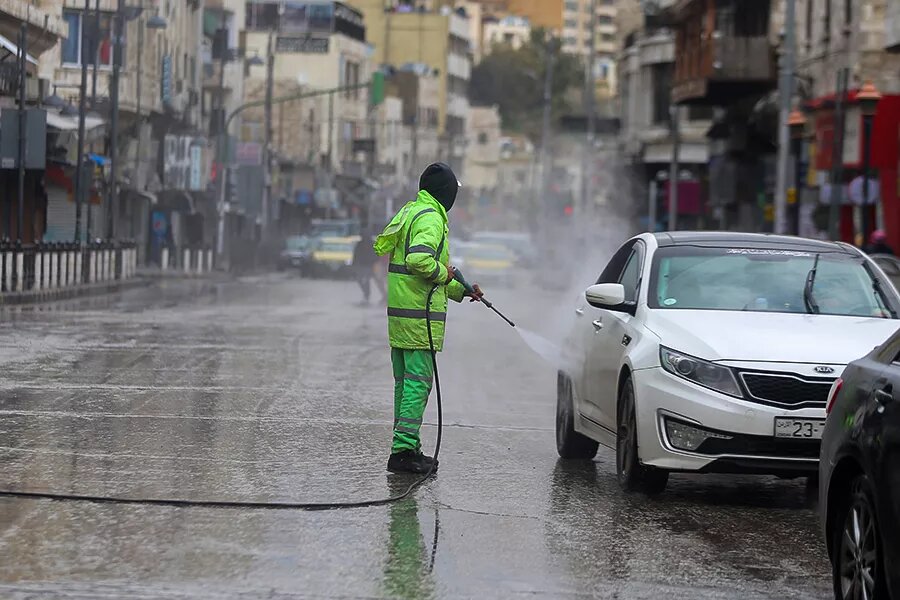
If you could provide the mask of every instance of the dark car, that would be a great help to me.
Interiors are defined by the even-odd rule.
[[[291,269],[304,276],[308,275],[312,254],[316,245],[316,240],[307,236],[293,236],[286,239],[284,247],[279,256],[278,263],[278,269],[283,271]]]
[[[829,397],[820,461],[820,504],[825,536],[832,565],[835,598],[842,599],[900,600],[900,332],[896,332],[890,339],[863,358],[849,364],[840,379],[835,382]]]

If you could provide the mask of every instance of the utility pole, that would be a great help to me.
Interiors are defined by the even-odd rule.
[[[327,157],[328,161],[327,166],[327,171],[330,177],[332,170],[333,136],[334,132],[335,118],[334,92],[329,93],[328,102],[328,129],[327,152]]]
[[[668,227],[669,231],[677,231],[679,206],[679,191],[678,186],[679,182],[680,158],[680,111],[678,105],[672,104],[669,109],[671,122],[672,154],[670,165],[669,180],[669,222]]]
[[[273,94],[275,57],[274,52],[274,31],[270,31],[268,38],[266,83],[265,81],[264,132],[263,163],[265,171],[265,183],[262,207],[262,234],[267,235],[270,225],[272,197],[272,182],[273,170],[271,144],[272,146]]]
[[[125,5],[125,0],[118,0],[117,10],[113,22],[113,68],[110,86],[111,122],[111,131],[109,143],[110,167],[110,176],[107,203],[106,226],[106,239],[111,240],[114,236],[114,225],[118,204],[118,161],[119,93],[122,58],[124,47],[122,43]]]
[[[137,48],[139,49],[137,62],[136,75],[136,112],[135,116],[136,122],[136,144],[134,158],[133,184],[136,189],[140,181],[140,169],[142,149],[141,145],[142,125],[141,121],[142,117],[142,87],[143,65],[143,54],[145,27],[143,13],[138,16],[138,29]],[[131,203],[128,202],[126,211],[129,228],[129,237],[135,239],[134,221]]]
[[[596,94],[595,64],[596,60],[596,0],[590,0],[590,37],[588,55],[585,73],[585,109],[587,117],[587,129],[582,164],[582,183],[580,209],[578,217],[582,219],[586,215],[593,197],[593,170],[592,166],[594,154],[596,122],[595,98]]]
[[[23,23],[20,30],[19,59],[20,80],[19,84],[19,106],[18,119],[19,123],[18,152],[18,195],[17,218],[17,239],[24,242],[24,196],[25,176],[26,136],[27,116],[25,104],[26,96],[25,90],[27,81],[26,73],[27,65],[27,24]]]
[[[796,0],[785,0],[785,21],[780,64],[781,68],[779,91],[780,102],[778,148],[778,157],[775,202],[775,215],[774,232],[780,234],[788,234],[787,203],[788,177],[790,170],[790,130],[788,122],[792,107],[796,61]]]
[[[100,5],[100,0],[95,0],[94,17],[91,40],[91,48],[93,57],[92,72],[92,82],[91,109],[96,109],[99,59],[100,33],[101,18]]]
[[[226,165],[228,159],[226,149],[228,138],[226,120],[225,91],[225,71],[229,49],[226,25],[225,10],[220,13],[219,31],[217,33],[219,40],[219,63],[220,69],[217,96],[218,113],[217,117],[217,156],[218,170],[217,175],[218,187],[218,218],[216,243],[217,265],[225,267],[226,204],[229,169]]]
[[[76,241],[82,243],[81,227],[82,209],[85,183],[83,175],[85,124],[86,98],[87,92],[87,73],[88,65],[87,58],[84,54],[84,50],[87,46],[87,36],[84,22],[90,12],[90,0],[85,0],[84,10],[82,14],[81,41],[81,79],[79,89],[79,116],[77,140],[78,147],[77,152],[77,165],[75,177],[75,199],[76,207],[75,228],[74,232]]]

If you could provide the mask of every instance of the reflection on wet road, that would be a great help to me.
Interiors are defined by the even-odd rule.
[[[338,512],[293,512],[98,505],[0,497],[0,597],[264,597],[442,598],[446,597],[753,598],[826,598],[830,592],[829,570],[813,507],[802,482],[771,478],[674,476],[667,492],[659,498],[623,495],[616,486],[613,454],[603,449],[593,463],[564,463],[556,459],[553,429],[556,374],[486,309],[466,305],[452,307],[447,346],[440,360],[446,424],[440,474],[408,500],[391,506]],[[167,282],[117,295],[0,312],[0,488],[116,496],[254,501],[340,501],[386,496],[406,486],[409,479],[385,473],[392,417],[392,382],[382,308],[358,306],[355,284],[263,277],[227,283]],[[492,300],[529,328],[549,327],[557,298],[530,296],[526,307],[518,295],[491,292]],[[426,428],[426,448],[434,444],[434,426]]]

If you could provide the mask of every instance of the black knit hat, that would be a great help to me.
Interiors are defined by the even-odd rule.
[[[419,185],[419,189],[429,192],[448,212],[451,209],[456,199],[460,185],[459,181],[449,165],[443,163],[434,163],[426,168],[420,179]]]

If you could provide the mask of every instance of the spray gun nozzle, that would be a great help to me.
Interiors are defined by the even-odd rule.
[[[466,281],[461,271],[455,269],[454,279],[464,286],[465,289],[468,294],[477,299],[488,308],[492,310],[512,327],[515,327],[515,324],[498,310],[494,307],[492,303],[482,296],[478,298],[475,288]]]

